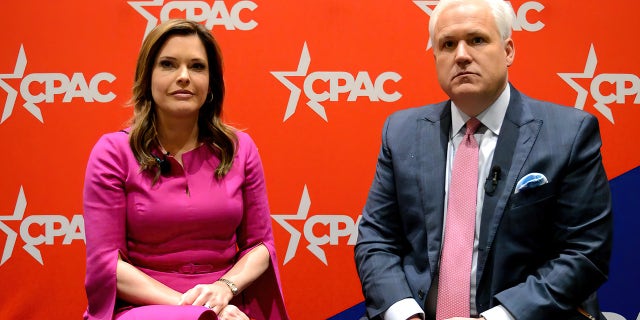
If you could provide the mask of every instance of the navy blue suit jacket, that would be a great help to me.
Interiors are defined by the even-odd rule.
[[[601,143],[597,119],[586,112],[529,98],[511,86],[511,97],[497,142],[492,165],[501,167],[500,179],[494,194],[484,196],[478,252],[476,304],[479,312],[501,304],[518,320],[586,319],[576,311],[580,307],[602,320],[594,293],[607,279],[612,233],[611,201],[608,181],[602,165],[600,149]],[[374,178],[363,213],[354,254],[369,317],[375,318],[397,301],[412,297],[423,307],[433,279],[437,274],[442,242],[447,146],[451,123],[450,100],[442,103],[399,111],[389,116],[384,125],[381,148]],[[532,171],[547,176],[548,184],[514,194],[517,181]]]

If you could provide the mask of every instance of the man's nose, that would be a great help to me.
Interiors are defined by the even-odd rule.
[[[455,54],[456,62],[460,63],[464,63],[468,62],[472,59],[471,58],[469,54],[469,48],[466,42],[464,41],[460,41],[457,46],[456,49]]]

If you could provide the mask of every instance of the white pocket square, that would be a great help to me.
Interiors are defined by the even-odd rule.
[[[516,194],[523,190],[534,188],[548,183],[547,178],[543,174],[539,173],[529,173],[519,180],[516,186],[515,192]]]

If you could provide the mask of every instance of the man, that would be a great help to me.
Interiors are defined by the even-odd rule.
[[[514,60],[515,49],[511,34],[513,14],[504,0],[441,0],[433,12],[429,26],[439,83],[451,100],[437,104],[397,112],[386,120],[376,172],[364,210],[354,253],[369,317],[378,319],[467,319],[471,318],[528,320],[604,319],[599,310],[595,292],[607,279],[612,233],[611,201],[607,178],[601,162],[599,129],[596,117],[579,110],[532,99],[519,92],[508,81],[507,70]],[[464,219],[472,227],[465,229],[457,222]]]

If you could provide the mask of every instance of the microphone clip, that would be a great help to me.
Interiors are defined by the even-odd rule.
[[[487,178],[485,184],[485,193],[490,196],[493,196],[497,188],[498,182],[501,178],[501,168],[497,165],[492,167],[490,173]]]
[[[170,162],[167,158],[168,154],[169,155],[169,152],[163,155],[162,159],[154,154],[152,154],[159,168],[162,175],[165,175],[171,172],[171,166]]]

